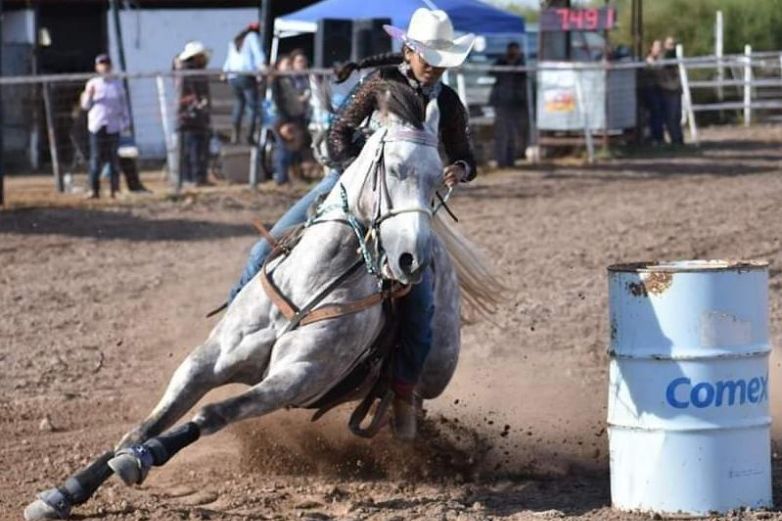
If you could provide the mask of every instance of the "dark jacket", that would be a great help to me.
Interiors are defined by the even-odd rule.
[[[495,82],[492,87],[489,99],[489,104],[494,107],[509,106],[521,106],[526,107],[527,101],[527,86],[526,84],[527,76],[526,72],[494,72]],[[500,58],[495,62],[495,66],[525,66],[524,57],[520,56],[518,61],[510,64],[506,58]]]
[[[210,125],[211,101],[208,76],[185,76],[180,79],[178,87],[179,96],[178,117],[178,128],[184,130],[201,130],[205,131],[209,129]]]
[[[682,88],[678,65],[673,64],[671,65],[664,65],[658,72],[658,84],[663,91],[669,93],[676,93],[680,94],[682,92]],[[675,51],[669,50],[664,54],[664,59],[669,60],[676,59]]]
[[[291,76],[282,75],[275,78],[272,84],[272,96],[277,112],[278,119],[280,123],[302,121],[305,115],[307,107],[299,98],[300,94]]]
[[[363,122],[378,108],[377,99],[387,82],[397,82],[408,86],[426,103],[428,99],[424,90],[414,79],[407,77],[395,65],[381,68],[365,77],[351,95],[347,103],[340,109],[328,132],[327,142],[330,159],[337,163],[344,163],[353,158],[357,157],[361,150],[363,143],[354,139]],[[477,175],[477,167],[471,142],[467,111],[454,90],[443,84],[437,98],[440,114],[439,135],[448,162],[464,161],[468,166],[468,181]]]

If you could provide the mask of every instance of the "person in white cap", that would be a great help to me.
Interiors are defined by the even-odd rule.
[[[95,69],[99,76],[88,80],[80,99],[81,108],[88,111],[88,124],[90,148],[89,187],[89,198],[96,199],[100,196],[100,174],[105,165],[109,168],[110,194],[113,199],[119,190],[119,163],[118,150],[120,133],[128,128],[130,123],[125,91],[121,80],[113,76],[111,60],[107,54],[99,54],[95,59]]]
[[[181,170],[180,174],[183,181],[189,184],[202,185],[207,184],[208,146],[211,133],[211,101],[208,76],[204,75],[189,75],[180,78],[179,88],[178,127],[181,138]],[[184,50],[176,57],[180,68],[186,70],[205,69],[211,55],[211,50],[207,48],[200,41],[191,41],[186,44]]]
[[[439,133],[448,164],[443,173],[444,182],[450,186],[473,179],[478,172],[470,139],[467,112],[455,91],[440,81],[445,70],[462,64],[471,50],[475,38],[472,33],[456,38],[451,21],[444,11],[421,8],[413,13],[407,32],[392,26],[383,27],[389,34],[403,42],[403,53],[389,53],[368,58],[358,63],[347,63],[336,71],[338,81],[344,81],[354,70],[371,67],[380,67],[363,79],[337,114],[327,136],[329,159],[333,170],[308,194],[279,219],[270,232],[277,237],[288,227],[305,222],[307,210],[320,195],[328,193],[335,185],[341,172],[359,153],[363,145],[361,127],[378,108],[378,98],[390,87],[411,89],[425,104],[436,99],[440,110]],[[400,303],[402,329],[400,346],[396,355],[392,386],[396,396],[394,404],[394,427],[398,438],[409,439],[415,438],[417,405],[413,393],[432,343],[433,294],[431,270],[427,270],[422,279]],[[253,247],[239,283],[232,289],[229,300],[233,299],[242,287],[256,275],[271,250],[267,241],[261,240]]]

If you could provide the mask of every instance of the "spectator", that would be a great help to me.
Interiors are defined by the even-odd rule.
[[[648,113],[648,119],[650,136],[652,143],[658,145],[664,143],[664,135],[663,131],[665,110],[663,96],[658,77],[660,73],[658,62],[663,57],[663,46],[660,40],[653,41],[646,59],[647,67],[641,70],[640,75],[641,99]]]
[[[682,93],[682,86],[677,64],[664,65],[659,76],[659,82],[662,94],[664,113],[664,123],[669,135],[671,143],[675,145],[679,145],[683,144],[683,136],[681,127],[682,109],[681,99]],[[664,47],[664,58],[667,60],[676,60],[676,41],[672,36],[668,36],[665,40]]]
[[[309,67],[309,62],[307,57],[303,51],[297,49],[291,52],[291,63],[292,69],[297,73],[292,76],[293,84],[301,102],[305,108],[305,117],[306,121],[305,127],[309,124],[310,114],[309,105],[311,98],[311,89],[309,75],[307,72]]]
[[[286,74],[292,70],[292,58],[284,56],[277,61],[276,71],[283,74],[276,75],[272,85],[272,93],[277,112],[277,120],[274,125],[276,137],[274,179],[277,184],[283,184],[288,182],[288,173],[291,167],[300,160],[300,152],[304,145],[305,141],[307,106],[301,93],[296,87],[296,75]]]
[[[88,112],[88,123],[90,150],[89,180],[90,186],[89,198],[98,199],[100,194],[100,174],[104,165],[108,166],[110,181],[110,194],[113,199],[119,189],[119,167],[118,148],[120,132],[127,129],[129,125],[129,118],[125,92],[121,81],[111,75],[112,67],[110,58],[105,54],[100,54],[95,59],[95,69],[99,76],[88,81],[81,96],[81,107]]]
[[[209,148],[211,103],[208,77],[204,75],[187,75],[181,77],[179,87],[178,127],[182,149],[180,166],[182,179],[189,184],[204,185],[208,184],[207,172]],[[204,70],[212,52],[199,41],[187,42],[183,51],[177,57],[181,70]]]
[[[526,72],[494,72],[495,82],[490,93],[489,104],[495,109],[495,158],[499,168],[514,166],[516,155],[516,145],[518,137],[522,149],[526,149],[526,133],[528,121],[527,108],[527,77]],[[495,66],[522,66],[526,63],[518,43],[512,41],[507,47],[505,56],[495,62]]]
[[[264,71],[265,61],[265,56],[262,50],[259,35],[259,23],[253,23],[244,29],[229,43],[227,57],[223,66],[223,71],[227,73],[228,82],[232,88],[235,98],[232,119],[233,126],[231,137],[231,143],[236,144],[240,141],[242,122],[245,111],[249,106],[250,118],[250,124],[247,139],[248,144],[254,144],[256,127],[260,123],[261,111],[257,75]]]

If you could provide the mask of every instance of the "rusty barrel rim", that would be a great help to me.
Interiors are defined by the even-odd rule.
[[[607,267],[608,272],[637,273],[691,273],[695,272],[744,271],[760,271],[767,270],[770,262],[763,260],[723,260],[689,260],[651,261],[614,264]]]

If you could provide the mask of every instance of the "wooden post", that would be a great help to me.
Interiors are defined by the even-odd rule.
[[[716,13],[715,28],[715,54],[717,61],[717,78],[718,82],[717,91],[717,97],[721,102],[724,98],[724,92],[722,83],[724,82],[723,55],[723,12],[718,10]]]
[[[261,102],[260,113],[260,122],[258,136],[254,149],[254,157],[251,153],[252,160],[248,182],[251,188],[255,189],[261,178],[268,178],[270,173],[266,172],[262,159],[263,155],[262,148],[270,131],[270,122],[265,121],[263,105],[263,100],[271,100],[272,92],[269,83],[269,76],[265,74],[260,84],[259,104]],[[261,28],[261,43],[267,70],[271,62],[272,54],[276,60],[278,42],[273,30],[275,17],[278,13],[273,9],[272,0],[260,0],[259,9],[259,24]]]
[[[463,71],[459,70],[457,73],[457,92],[460,99],[465,108],[468,108],[467,95],[465,77]]]
[[[3,123],[4,119],[2,100],[2,86],[0,86],[0,207],[4,206],[4,130],[5,131]],[[3,24],[4,20],[3,7],[3,0],[0,0],[0,77],[3,75],[2,70],[3,40]]]
[[[33,102],[31,113],[31,119],[29,155],[31,169],[38,172],[41,168],[41,116],[40,111],[41,91],[43,87],[37,82],[32,84],[30,91]],[[31,74],[34,76],[39,74],[40,54],[39,36],[41,27],[40,22],[41,15],[40,14],[41,7],[40,2],[36,2],[31,5],[34,13],[33,44],[31,67]]]
[[[127,72],[127,67],[120,18],[117,0],[110,0],[110,5],[112,12],[115,29],[115,37],[117,42],[117,46],[120,69],[123,73]],[[128,79],[123,77],[123,83],[124,87],[129,118],[129,129],[131,136],[135,139],[135,128]]]
[[[42,86],[43,96],[49,146],[56,188],[61,193],[65,192],[64,181],[59,162],[56,138],[56,133],[54,123],[54,109],[51,98],[50,84],[45,82]]]
[[[179,165],[178,165],[177,142],[170,124],[171,122],[168,111],[168,106],[166,97],[165,82],[164,78],[159,74],[156,79],[159,106],[166,150],[166,155],[169,183],[174,185],[179,178],[178,173]]]
[[[678,62],[678,66],[682,88],[682,96],[683,112],[687,117],[691,137],[694,143],[698,146],[699,142],[697,127],[694,114],[691,92],[689,84],[687,71],[683,61],[683,46],[677,43],[676,50],[676,55]]]
[[[743,79],[744,83],[743,88],[743,100],[744,126],[749,126],[751,123],[751,106],[752,88],[751,84],[752,78],[752,66],[751,57],[752,51],[751,46],[747,43],[744,50],[744,72]]]
[[[588,112],[585,101],[581,79],[581,70],[577,68],[573,68],[575,92],[578,107],[582,115],[582,118],[586,147],[588,155],[588,161],[590,164],[594,163],[594,145],[588,116]]]

